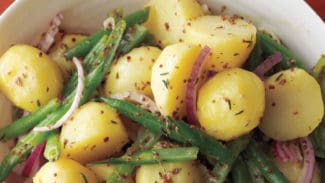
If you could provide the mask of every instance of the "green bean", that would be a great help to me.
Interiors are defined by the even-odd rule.
[[[50,101],[50,102],[43,106],[38,109],[30,115],[21,118],[13,122],[7,126],[1,129],[0,130],[0,140],[3,141],[7,141],[17,137],[22,134],[24,133],[37,124],[43,119],[50,113],[56,110],[57,110],[60,105],[60,101],[58,99],[54,99]]]
[[[320,160],[320,165],[321,173],[320,171],[321,175],[321,182],[324,183],[325,181],[325,159],[320,159],[321,161]]]
[[[235,161],[239,155],[247,146],[249,142],[250,138],[250,136],[249,135],[245,135],[243,136],[238,138],[227,143],[227,146],[231,152],[232,156],[232,160],[230,162],[226,163],[222,163],[218,162],[214,163],[214,167],[212,171],[212,175],[217,178],[215,182],[220,183],[224,182],[232,168],[232,166]]]
[[[145,39],[148,35],[149,33],[148,29],[140,25],[138,25],[136,24],[132,30],[125,35],[126,39],[124,42],[125,42],[125,45],[121,44],[121,48],[119,50],[120,53],[125,54],[132,50],[135,47],[139,46]]]
[[[126,155],[131,156],[137,151],[142,151],[146,150],[151,149],[156,142],[160,139],[161,135],[160,133],[152,133],[151,131],[147,130],[142,134],[142,135],[138,137],[134,143],[133,142],[132,146],[127,149]],[[106,182],[109,183],[125,183],[127,179],[132,173],[134,170],[136,166],[132,165],[128,165],[122,164],[120,165],[116,165],[114,170],[108,177]]]
[[[258,168],[261,172],[265,179],[270,182],[285,183],[289,183],[288,179],[284,176],[280,170],[274,165],[264,152],[263,152],[259,149],[258,148],[255,142],[249,144],[247,149],[247,153],[248,159],[252,159],[254,163]]]
[[[66,58],[66,59],[70,60],[74,57],[78,57],[82,58],[87,55],[93,46],[105,35],[109,35],[111,31],[110,30],[102,29],[91,35],[85,39],[81,41],[74,46],[68,49],[64,54],[64,55]]]
[[[85,77],[85,86],[82,98],[80,102],[80,105],[86,102],[89,98],[93,92],[100,84],[103,78],[114,58],[117,49],[123,34],[125,30],[126,25],[124,21],[120,21],[113,30],[110,36],[104,36],[98,44],[102,44],[106,45],[101,52],[102,54],[98,55],[98,59],[100,63],[96,68]],[[36,132],[32,131],[23,138],[20,141],[5,157],[0,166],[0,182],[4,180],[8,175],[14,166],[16,165],[30,153],[31,149],[43,141],[47,139],[47,138],[51,132]],[[57,110],[53,112],[37,125],[37,127],[52,125],[58,120],[66,113],[68,109],[71,104],[71,98],[73,98],[75,91],[61,103],[65,105],[63,105]]]
[[[136,165],[134,166],[141,165],[156,164],[163,163],[180,162],[184,161],[188,161],[197,159],[197,157],[199,149],[196,147],[177,147],[175,148],[169,148],[155,149],[144,151],[137,152],[135,153],[131,156],[124,156],[120,158],[112,158],[105,160],[97,162],[93,162],[89,164],[91,165],[98,164],[121,164]]]
[[[147,20],[147,19],[149,15],[149,8],[147,8],[149,7],[145,8],[141,10],[139,10],[129,14],[130,15],[125,16],[124,19],[127,25],[127,28],[131,27],[137,24],[140,24]]]
[[[58,131],[56,130],[54,131],[52,131],[52,132],[47,139],[45,148],[44,153],[44,157],[49,161],[57,161],[60,156],[60,147]]]
[[[258,35],[256,38],[256,42],[255,46],[247,60],[244,65],[244,68],[251,71],[255,70],[255,69],[263,60],[262,55],[263,51],[261,47],[260,38]]]
[[[141,124],[146,127],[150,130],[155,133],[162,133],[170,138],[182,143],[189,143],[195,146],[200,148],[200,152],[204,154],[213,158],[222,163],[227,163],[232,161],[232,156],[230,150],[226,148],[223,144],[212,137],[207,135],[199,129],[188,125],[188,124],[182,121],[174,120],[169,118],[164,121],[160,119],[155,115],[140,108],[128,102],[116,99],[108,98],[100,98],[99,100],[103,101],[110,106],[116,109],[120,113]]]
[[[252,182],[249,176],[248,168],[246,164],[242,158],[243,157],[239,157],[235,162],[232,169],[231,173],[233,182],[236,183],[250,183]]]
[[[95,33],[91,35],[87,38],[82,41],[81,41],[74,46],[68,49],[65,54],[64,54],[66,58],[70,60],[73,57],[80,57],[82,58],[88,54],[89,52],[104,35],[109,35],[111,31],[102,29]],[[149,8],[145,8],[145,9],[134,12],[124,17],[124,19],[127,25],[127,27],[131,27],[136,24],[144,22],[148,17],[149,13]]]
[[[254,162],[254,160],[252,159],[248,159],[247,162],[247,166],[250,178],[251,178],[251,182],[254,183],[264,183],[266,182],[261,172]]]
[[[301,60],[295,55],[287,48],[284,46],[280,44],[279,44],[269,36],[266,34],[260,31],[257,31],[257,39],[259,39],[261,44],[261,47],[264,53],[268,55],[271,55],[275,53],[276,52],[281,52],[283,58],[280,64],[283,69],[287,69],[293,67],[293,66],[301,68],[304,68],[304,62]]]

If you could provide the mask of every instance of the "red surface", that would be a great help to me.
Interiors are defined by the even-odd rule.
[[[307,3],[311,5],[314,10],[321,16],[324,21],[325,19],[325,0],[306,0]],[[11,3],[15,0],[0,0],[0,15]]]

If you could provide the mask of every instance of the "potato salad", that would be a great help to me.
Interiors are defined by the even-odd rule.
[[[72,183],[219,183],[225,182],[244,183],[260,182],[281,183],[319,183],[325,181],[325,126],[323,119],[325,88],[325,57],[321,56],[319,61],[312,70],[306,70],[303,62],[277,36],[255,26],[251,21],[238,14],[215,13],[209,8],[209,4],[201,4],[195,0],[149,0],[143,9],[124,15],[122,7],[109,12],[100,29],[90,34],[67,33],[60,27],[65,15],[59,12],[51,21],[50,26],[42,36],[37,45],[19,44],[12,45],[0,58],[0,182],[10,183],[21,182],[45,183],[49,182]]]

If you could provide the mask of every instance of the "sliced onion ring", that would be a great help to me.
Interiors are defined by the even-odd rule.
[[[257,67],[254,71],[254,73],[258,76],[263,80],[264,80],[264,74],[277,64],[281,62],[282,58],[282,54],[279,52],[277,52],[270,56],[266,59],[259,65]]]
[[[303,159],[301,154],[298,140],[293,140],[291,141],[285,142],[275,141],[273,144],[273,149],[277,157],[280,161],[285,162],[289,162],[287,161],[294,162],[302,161]]]
[[[303,137],[305,138],[300,138],[299,141],[302,151],[303,157],[303,168],[302,173],[298,181],[298,183],[311,183],[312,181],[314,171],[315,167],[315,155],[313,146],[311,141],[309,137]]]
[[[54,16],[50,23],[50,27],[48,28],[47,32],[44,33],[41,38],[37,46],[39,49],[46,53],[49,50],[53,43],[54,43],[56,34],[59,32],[59,26],[60,26],[63,19],[63,14],[61,13],[59,13],[55,16]]]
[[[42,154],[43,151],[46,143],[46,141],[43,142],[34,148],[27,160],[26,159],[25,165],[22,172],[22,176],[26,177],[30,177],[33,170],[36,171],[42,166],[44,161]],[[37,164],[37,168],[36,166]]]
[[[115,98],[115,99],[132,101],[137,103],[141,105],[139,106],[155,114],[158,114],[159,112],[159,110],[154,101],[152,100],[148,97],[138,92],[134,91],[127,91],[125,92],[117,93],[110,95],[111,98]]]
[[[186,106],[187,120],[190,124],[194,125],[199,126],[199,124],[197,116],[197,103],[196,105],[197,97],[197,81],[199,78],[200,71],[202,67],[204,64],[205,59],[208,55],[210,51],[210,49],[208,46],[204,46],[202,50],[200,52],[194,63],[187,85],[186,96],[185,102]]]
[[[56,129],[60,127],[70,118],[73,113],[78,107],[81,99],[84,86],[84,72],[82,67],[81,62],[78,58],[74,57],[73,58],[73,63],[76,65],[78,74],[78,83],[75,96],[74,97],[73,101],[68,111],[52,126],[35,127],[33,130],[33,131],[38,132],[43,132],[52,130]]]

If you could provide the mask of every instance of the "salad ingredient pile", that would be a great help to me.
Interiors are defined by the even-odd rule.
[[[325,129],[323,119],[324,107],[323,98],[325,89],[323,85],[325,62],[323,56],[310,74],[305,68],[302,61],[279,41],[240,15],[213,14],[207,5],[191,0],[150,0],[143,9],[124,16],[122,8],[111,11],[103,21],[104,27],[89,35],[64,33],[59,27],[65,15],[61,13],[54,17],[49,31],[43,35],[38,46],[17,44],[10,47],[0,58],[0,113],[5,117],[0,124],[0,181],[10,183],[19,181],[76,183],[83,182],[92,183],[105,182],[110,183],[199,182],[282,182],[325,182],[325,156]]]

